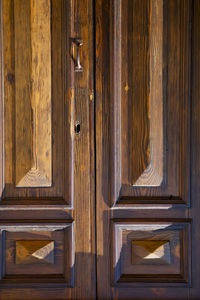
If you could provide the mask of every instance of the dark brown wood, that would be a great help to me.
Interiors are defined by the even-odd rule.
[[[198,299],[200,296],[200,288],[199,284],[198,279],[200,275],[200,265],[199,261],[200,221],[199,215],[200,205],[199,197],[200,197],[199,173],[200,159],[199,151],[200,143],[200,117],[200,84],[200,34],[199,36],[200,29],[200,3],[198,0],[194,0],[193,5],[193,10],[192,31],[192,84],[191,88],[192,106],[192,129],[191,166],[191,208],[189,212],[189,217],[193,219],[192,252],[192,287],[189,291],[188,299]]]
[[[199,98],[200,6],[198,0],[50,0],[0,0],[0,299],[138,299],[170,299],[185,300],[200,299],[199,279],[200,275],[199,242],[199,143],[199,115],[200,111]],[[76,72],[77,58],[76,45],[77,40],[83,41],[80,51],[81,72]]]
[[[191,77],[191,53],[195,63],[198,56],[199,46],[197,35],[199,22],[199,9],[194,13],[194,2],[186,0],[152,1],[112,1],[96,0],[96,7],[96,150],[96,198],[97,238],[97,290],[99,299],[198,299],[200,295],[197,281],[199,270],[199,258],[195,248],[192,255],[191,239],[198,240],[198,229],[194,235],[193,221],[198,228],[197,214],[199,209],[197,188],[193,187],[194,191],[190,190],[191,175],[190,170],[190,147],[194,147],[195,161],[198,155],[195,144],[198,137],[198,108],[193,123],[196,129],[195,138],[191,141],[191,122],[193,118],[191,93],[196,87],[191,85],[192,76],[196,76],[195,86],[199,81],[199,67],[197,63]],[[146,244],[152,240],[164,245],[159,251],[150,255],[150,260],[144,259]],[[196,206],[195,215],[191,205],[191,194],[195,199]],[[197,186],[197,165],[193,162],[195,181]],[[195,93],[195,104],[198,98],[199,87]],[[135,250],[132,246],[134,242],[140,241]],[[191,264],[192,260],[195,265],[195,272]],[[193,50],[195,44],[195,59]],[[150,226],[155,226],[153,232]],[[194,28],[193,21],[196,25],[194,34]],[[148,80],[143,80],[146,75]]]
[[[190,197],[190,189],[189,184],[183,175],[190,168],[187,156],[190,150],[190,67],[190,37],[191,1],[184,1],[182,6],[178,1],[154,1],[148,8],[148,0],[144,6],[137,1],[114,1],[110,11],[110,49],[110,62],[112,67],[110,71],[110,102],[109,106],[110,114],[110,150],[111,202],[119,205],[140,203],[144,202],[149,203],[164,204],[189,203]],[[134,18],[134,11],[141,14],[139,19]],[[140,59],[147,62],[141,65]],[[131,175],[133,169],[135,178]],[[145,16],[149,13],[149,20]],[[175,40],[175,31],[178,36]],[[158,88],[157,81],[161,83]],[[135,19],[138,26],[134,25]]]

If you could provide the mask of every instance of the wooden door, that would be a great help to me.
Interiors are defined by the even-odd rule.
[[[0,0],[1,49],[0,62],[1,67],[0,96],[0,231],[0,299],[95,299],[96,287],[95,279],[94,206],[94,153],[93,98],[93,72],[92,1],[88,0]],[[84,40],[81,47],[79,39]],[[81,66],[79,65],[79,53]]]
[[[160,299],[200,299],[200,260],[198,254],[200,199],[199,179],[200,116],[200,58],[200,4],[198,0],[0,0],[0,71],[0,253],[0,299]]]
[[[199,246],[200,210],[199,168],[200,164],[199,150],[200,142],[200,81],[200,2],[188,0],[96,0],[96,168],[97,172],[96,183],[97,257],[97,289],[98,299],[200,299],[200,260],[198,250]]]

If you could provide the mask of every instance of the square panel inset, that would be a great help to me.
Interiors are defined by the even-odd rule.
[[[152,265],[159,264],[161,265],[166,264],[170,264],[171,259],[170,248],[170,241],[164,240],[142,240],[138,241],[133,239],[132,244],[132,263],[133,265],[137,264]]]
[[[141,283],[148,285],[154,284],[175,285],[189,285],[190,283],[190,228],[190,223],[184,222],[165,222],[159,221],[155,223],[149,222],[140,222],[132,220],[131,221],[113,222],[113,241],[112,250],[113,254],[112,273],[114,285],[137,285]]]
[[[21,241],[16,241],[15,245],[16,249],[15,256],[15,263],[18,264],[54,264],[54,254],[55,256],[54,247],[54,241],[45,241],[41,240],[37,241],[23,240]]]
[[[74,225],[72,221],[68,223],[63,223],[33,224],[35,223],[27,224],[12,224],[0,225],[1,233],[1,279],[0,284],[14,283],[16,284],[33,283],[55,283],[62,284],[65,286],[73,286],[74,252]]]

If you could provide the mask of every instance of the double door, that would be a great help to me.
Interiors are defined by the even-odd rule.
[[[200,208],[199,167],[200,125],[199,79],[200,75],[200,4],[198,0],[51,0],[0,0],[1,47],[0,56],[1,76],[0,91],[0,299],[182,299],[200,299],[200,260],[198,255],[200,222],[199,218]]]

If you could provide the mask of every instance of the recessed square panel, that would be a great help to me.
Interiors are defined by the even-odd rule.
[[[2,264],[1,271],[1,284],[23,283],[59,283],[69,286],[73,285],[74,252],[73,239],[73,223],[66,223],[34,224],[17,224],[1,225],[2,234],[1,235],[1,250],[2,248],[1,259]]]
[[[157,223],[147,222],[136,222],[132,221],[116,222],[113,223],[113,263],[112,268],[114,285],[122,285],[126,284],[131,285],[135,285],[140,283],[153,284],[176,284],[186,285],[190,283],[190,262],[189,258],[190,244],[190,224],[186,222],[164,222],[158,221]]]

